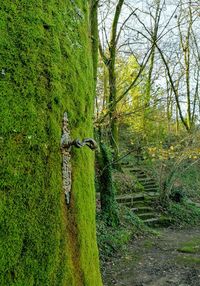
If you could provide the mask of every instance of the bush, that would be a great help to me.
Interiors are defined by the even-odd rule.
[[[97,238],[101,261],[103,262],[112,256],[125,247],[130,240],[136,236],[150,233],[154,234],[155,232],[145,225],[141,219],[129,209],[125,207],[121,207],[119,210],[120,223],[118,227],[109,227],[101,214],[97,214]]]
[[[115,171],[113,174],[113,178],[114,184],[117,194],[121,194],[128,193],[132,191],[133,191],[134,185],[133,175],[127,174],[121,172]]]
[[[186,192],[182,189],[184,188],[178,187],[180,188],[173,188],[169,197],[171,200],[177,203],[179,203],[183,202],[186,198]]]
[[[178,204],[173,202],[169,204],[169,207],[167,211],[168,215],[171,217],[174,224],[182,226],[187,225],[198,225],[200,222],[200,208],[196,206],[193,204],[186,202],[188,201],[183,201],[183,202]]]

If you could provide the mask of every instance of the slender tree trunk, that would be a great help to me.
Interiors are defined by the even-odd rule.
[[[115,105],[117,98],[116,75],[115,67],[116,65],[116,57],[117,35],[117,27],[122,7],[124,3],[124,0],[119,0],[116,9],[112,26],[111,37],[111,39],[109,45],[109,60],[108,64],[109,78],[109,95],[110,117],[110,128],[111,134],[110,139],[111,147],[113,148],[114,152],[114,159],[118,159],[118,126],[116,104]]]
[[[179,115],[178,108],[176,105],[176,135],[178,135],[179,131]]]
[[[99,51],[100,53],[104,63],[108,70],[109,82],[109,98],[108,107],[109,111],[110,129],[110,143],[112,148],[114,152],[114,158],[117,159],[118,157],[118,124],[116,114],[117,116],[116,102],[117,104],[117,97],[116,76],[115,66],[116,62],[116,51],[118,38],[117,29],[119,19],[124,1],[125,0],[118,0],[112,24],[111,35],[109,43],[109,54],[107,57],[104,53],[101,44],[99,44]]]
[[[168,134],[172,133],[171,132],[171,121],[173,112],[172,101],[172,90],[167,79],[167,75],[166,74],[167,88],[167,124]]]
[[[117,114],[116,105],[112,105],[115,103],[117,95],[116,86],[115,64],[115,60],[113,60],[112,63],[110,61],[109,68],[109,92],[110,116],[110,143],[112,148],[114,152],[114,158],[116,159],[118,156],[118,129]]]
[[[179,25],[179,29],[181,45],[183,53],[184,58],[185,72],[186,91],[187,105],[187,124],[190,131],[192,123],[191,105],[191,101],[190,86],[190,36],[192,24],[192,19],[190,19],[186,37],[185,42],[184,42],[182,34],[180,27],[180,22]]]
[[[152,50],[150,60],[150,64],[148,72],[147,84],[146,95],[147,102],[147,106],[149,106],[150,102],[151,94],[152,81],[152,77],[154,65],[156,48],[157,39],[158,35],[158,31],[160,19],[161,12],[160,9],[160,0],[159,0],[155,3],[157,3],[155,15],[154,20],[154,25],[152,33]]]

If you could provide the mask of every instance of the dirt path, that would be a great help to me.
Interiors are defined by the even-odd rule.
[[[119,286],[188,286],[200,286],[200,248],[199,244],[192,248],[192,253],[185,253],[179,250],[189,242],[196,240],[200,241],[200,227],[199,229],[181,230],[164,229],[160,231],[160,237],[143,238],[133,241],[125,252],[119,257],[106,264],[105,271],[103,274],[104,278],[104,286],[110,286],[116,285]],[[195,247],[197,247],[199,251],[194,251]]]

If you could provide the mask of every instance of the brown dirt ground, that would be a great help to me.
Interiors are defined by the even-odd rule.
[[[190,229],[171,229],[169,228],[160,230],[160,235],[155,237],[142,237],[132,241],[125,251],[104,265],[103,270],[104,286],[111,286],[115,285],[120,286],[195,286],[200,286],[200,254],[183,253],[178,250],[183,244],[194,239],[200,239],[200,228]],[[194,261],[195,258],[198,262]]]

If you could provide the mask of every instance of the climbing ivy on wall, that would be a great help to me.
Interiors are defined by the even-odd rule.
[[[100,169],[99,183],[100,187],[101,207],[103,218],[107,225],[110,226],[115,226],[119,225],[119,218],[117,208],[117,204],[115,200],[115,190],[112,175],[112,155],[110,150],[108,146],[105,144],[101,142],[100,145],[100,151],[101,151],[98,159],[100,168]]]
[[[81,138],[93,136],[92,125],[94,89],[89,22],[88,1],[79,0],[73,1],[52,0],[48,1],[19,0],[13,1],[6,0],[1,2],[0,17],[0,91],[0,120],[1,124],[0,135],[1,157],[0,178],[0,285],[54,285],[97,285],[102,285],[99,270],[95,228],[95,214],[94,175],[93,166],[94,156],[90,150],[72,150],[72,192],[71,205],[67,209],[62,188],[62,183],[60,141],[62,129],[62,119],[64,111],[68,112],[69,122],[72,137]]]

